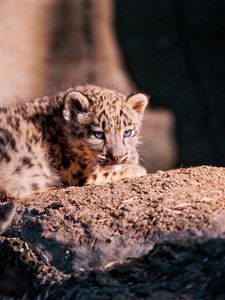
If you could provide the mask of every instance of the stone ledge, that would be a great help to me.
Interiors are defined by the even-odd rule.
[[[194,168],[173,170],[165,172],[160,171],[156,173],[130,180],[126,179],[101,186],[75,187],[35,195],[19,200],[17,204],[17,215],[10,229],[1,239],[1,244],[11,248],[10,243],[16,238],[20,240],[23,255],[29,249],[38,263],[42,265],[41,269],[48,269],[44,275],[35,269],[37,283],[48,285],[55,281],[56,289],[72,274],[79,274],[85,271],[102,270],[103,274],[115,265],[126,264],[129,259],[141,257],[153,249],[156,243],[165,243],[169,241],[180,245],[187,240],[193,239],[197,242],[205,243],[209,238],[223,238],[225,230],[225,168],[208,167],[204,166]],[[5,249],[2,245],[0,251],[6,255]],[[21,260],[20,254],[16,256]]]

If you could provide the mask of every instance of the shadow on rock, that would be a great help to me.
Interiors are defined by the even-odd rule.
[[[22,229],[20,233],[20,236],[23,240],[32,245],[33,250],[35,253],[44,263],[49,264],[49,263],[60,271],[61,271],[67,274],[73,272],[73,261],[76,257],[76,254],[73,249],[71,245],[59,241],[55,238],[49,237],[42,235],[43,231],[42,225],[36,221],[31,220],[27,220]]]
[[[94,271],[81,273],[80,276],[72,277],[68,280],[64,281],[62,285],[56,289],[51,291],[48,299],[107,299],[135,299],[139,298],[144,299],[155,299],[159,300],[170,299],[224,299],[225,289],[224,283],[225,275],[225,241],[221,239],[211,239],[201,243],[194,241],[189,241],[177,243],[173,242],[165,242],[156,246],[149,254],[121,265],[119,265],[105,272],[99,271]]]

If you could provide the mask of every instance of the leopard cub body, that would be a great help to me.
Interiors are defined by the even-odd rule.
[[[147,104],[147,97],[143,94],[137,94],[128,98],[124,95],[113,90],[91,85],[81,85],[59,93],[53,97],[38,98],[23,104],[14,105],[8,108],[0,108],[0,194],[9,197],[20,197],[28,195],[34,192],[41,192],[62,185],[80,185],[106,182],[125,177],[141,176],[145,174],[145,169],[138,164],[138,154],[136,149],[143,111]]]

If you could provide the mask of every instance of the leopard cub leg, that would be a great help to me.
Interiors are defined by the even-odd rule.
[[[118,165],[113,165],[109,166],[101,167],[95,170],[87,179],[85,185],[92,184],[100,184],[114,181],[119,180],[123,178],[132,178],[142,176],[147,174],[145,168],[139,165],[135,164],[116,164]]]

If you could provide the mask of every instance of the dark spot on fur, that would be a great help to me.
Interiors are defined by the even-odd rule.
[[[78,182],[78,186],[83,186],[85,183],[85,179],[84,178],[80,178]]]
[[[43,167],[43,165],[39,162],[38,161],[38,166],[41,170]],[[36,157],[36,159],[37,159],[37,158]]]
[[[84,147],[80,145],[78,145],[77,148],[78,150],[83,151]]]
[[[83,170],[84,169],[87,167],[87,164],[85,163],[81,163],[80,166]]]
[[[83,138],[85,134],[84,132],[80,132],[79,134],[78,132],[76,136],[79,138]]]
[[[69,159],[65,158],[63,158],[62,161],[62,165],[64,169],[68,169],[70,167],[71,163]]]
[[[16,147],[16,143],[14,138],[11,133],[7,130],[3,128],[0,128],[0,132],[1,142],[0,144],[4,146],[9,145],[10,145],[10,146],[14,151]]]
[[[14,173],[18,173],[21,172],[22,168],[21,166],[17,166],[14,172]]]
[[[72,174],[73,179],[77,179],[81,177],[81,176],[84,174],[80,171],[77,172]]]
[[[109,173],[107,172],[103,174],[105,176],[103,177],[108,177]]]
[[[30,153],[31,151],[31,147],[27,142],[26,144],[27,149]]]
[[[10,124],[12,123],[12,116],[11,115],[7,117],[7,123]]]
[[[92,176],[93,180],[96,180],[97,176],[98,175],[94,174]]]
[[[32,185],[32,189],[35,191],[39,190],[39,185],[37,183],[33,183]]]
[[[22,163],[23,165],[28,167],[29,168],[33,167],[33,162],[32,164],[31,158],[27,157],[23,157],[22,159]]]
[[[9,163],[11,160],[10,156],[2,149],[0,147],[0,160],[4,160]]]
[[[35,141],[33,142],[38,143],[40,140],[39,136],[35,135],[32,136],[32,141]]]
[[[5,146],[5,141],[1,136],[0,138],[0,144],[4,146]]]
[[[7,112],[7,108],[3,107],[0,107],[0,112],[6,113]]]
[[[0,202],[5,202],[9,199],[8,198],[5,192],[1,190],[0,191]]]

